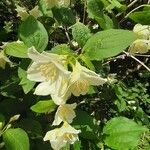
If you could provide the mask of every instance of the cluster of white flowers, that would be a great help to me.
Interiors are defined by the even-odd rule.
[[[138,53],[147,53],[150,49],[150,26],[148,25],[146,25],[136,24],[133,29],[133,33],[134,31],[137,35],[138,39],[133,42],[129,49],[129,51],[131,54]]]
[[[34,94],[43,96],[50,95],[55,104],[59,106],[55,115],[55,118],[53,122],[53,125],[61,125],[59,124],[63,122],[63,126],[61,128],[57,128],[46,133],[44,140],[45,141],[49,140],[53,149],[58,150],[63,147],[66,143],[73,144],[77,139],[78,141],[78,133],[80,133],[80,130],[77,130],[70,126],[70,125],[75,117],[75,113],[74,109],[75,109],[77,105],[76,103],[70,104],[66,104],[66,102],[72,94],[76,96],[83,95],[85,95],[88,91],[90,85],[103,85],[107,80],[100,77],[101,76],[83,66],[82,66],[77,60],[73,66],[72,71],[68,71],[67,65],[65,65],[67,60],[67,56],[65,55],[59,55],[51,53],[44,52],[40,53],[33,47],[32,47],[28,49],[28,54],[29,58],[33,60],[33,62],[27,71],[27,78],[32,81],[39,82],[39,83],[35,90]]]

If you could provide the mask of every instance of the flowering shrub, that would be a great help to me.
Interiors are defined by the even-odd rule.
[[[16,0],[10,7],[15,12],[17,23],[16,30],[11,26],[15,26],[15,21],[5,22],[2,28],[6,31],[5,35],[9,37],[13,32],[15,37],[3,39],[1,31],[0,70],[0,138],[0,149],[13,150],[30,150],[28,149],[47,150],[51,149],[58,150],[96,150],[100,149],[113,150],[133,150],[137,149],[142,150],[146,150],[150,149],[149,115],[150,98],[149,89],[150,65],[149,59],[150,41],[150,30],[149,21],[145,18],[150,16],[149,9],[149,3],[138,6],[134,8],[134,4],[138,1],[131,2],[128,6],[124,1],[116,0],[71,0],[42,0],[36,1],[29,6],[25,5],[26,1],[23,3]],[[127,26],[123,28],[122,21],[125,25],[125,20],[134,22],[131,28]],[[117,69],[122,66],[121,72]],[[9,6],[9,0],[5,3]],[[142,21],[141,16],[145,17]],[[123,70],[124,74],[120,74]]]

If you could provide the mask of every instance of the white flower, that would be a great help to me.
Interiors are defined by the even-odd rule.
[[[1,52],[0,50],[0,68],[5,69],[5,66],[7,62],[10,63],[10,61],[6,56],[4,53],[3,49]]]
[[[150,38],[150,26],[146,25],[136,24],[133,29],[133,33],[134,31],[138,36],[140,39],[145,39],[146,40]]]
[[[59,106],[55,115],[55,119],[53,123],[53,125],[59,125],[62,121],[65,122],[65,121],[69,123],[73,123],[72,122],[76,115],[75,114],[74,108],[75,109],[77,105],[76,103],[72,104],[67,104],[61,105]]]
[[[133,42],[129,49],[129,52],[132,54],[139,53],[143,54],[148,52],[150,49],[150,40],[137,39],[137,40]]]
[[[87,93],[90,85],[96,85],[94,86],[103,85],[107,80],[108,79],[101,78],[100,75],[96,74],[95,72],[90,70],[83,66],[81,66],[79,62],[76,62],[76,65],[74,66],[72,74],[71,73],[70,85],[69,89],[73,95],[78,96],[81,94],[84,95]]]
[[[24,21],[31,15],[32,16],[36,18],[36,19],[41,16],[41,13],[38,6],[35,6],[33,9],[28,12],[27,12],[26,8],[18,6],[17,7],[15,10],[16,10],[18,14],[16,15],[19,17],[21,17],[21,20]]]
[[[82,131],[78,130],[77,130],[72,127],[71,127],[66,121],[61,128],[57,128],[53,130],[47,132],[43,140],[46,141],[48,141],[49,140],[51,144],[51,147],[55,150],[59,150],[63,147],[68,143],[68,144],[72,144],[76,141],[80,139],[78,139],[78,134]]]
[[[33,62],[27,71],[27,78],[32,81],[38,82],[42,82],[36,87],[34,95],[35,94],[38,95],[43,95],[43,96],[52,94],[51,95],[55,103],[59,105],[61,102],[62,101],[67,99],[69,95],[67,91],[68,85],[68,80],[70,73],[70,72],[65,69],[63,65],[65,57],[66,56],[62,56],[55,54],[44,52],[40,53],[36,51],[34,47],[30,47],[28,51],[28,55],[33,61]]]

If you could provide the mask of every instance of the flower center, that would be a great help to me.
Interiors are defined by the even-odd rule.
[[[65,133],[64,136],[63,136],[65,141],[72,141],[72,139],[74,139],[75,134],[71,133]]]
[[[47,80],[51,80],[52,81],[56,80],[56,79],[58,75],[58,71],[56,67],[53,63],[48,63],[50,64],[44,64],[40,65],[39,69],[41,73]]]
[[[79,96],[80,94],[84,94],[82,95],[86,94],[87,91],[89,86],[89,82],[86,80],[85,79],[77,81],[74,83],[73,84],[71,87],[71,91],[75,96]]]

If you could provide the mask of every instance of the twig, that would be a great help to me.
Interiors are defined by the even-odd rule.
[[[69,44],[71,48],[74,48],[74,45],[72,43],[70,38],[66,27],[64,27],[66,37],[67,37]]]
[[[83,17],[83,21],[82,21],[84,25],[85,21],[86,13],[86,9],[87,5],[86,7],[87,3],[86,5],[86,0],[84,2],[84,8]]]
[[[146,4],[142,4],[144,5],[141,5],[130,11],[124,18],[126,18],[133,12],[137,10],[142,7],[150,7],[150,5]]]
[[[150,68],[147,66],[145,64],[135,57],[127,52],[123,51],[126,55],[132,58],[140,64],[150,72]]]
[[[144,57],[150,57],[150,55],[146,55],[138,54],[134,54],[135,56]]]
[[[134,0],[134,1],[130,3],[127,7],[127,9],[128,9],[134,5],[135,3],[139,1],[140,0]],[[120,13],[119,13],[115,16],[118,17],[124,13],[122,12]]]

